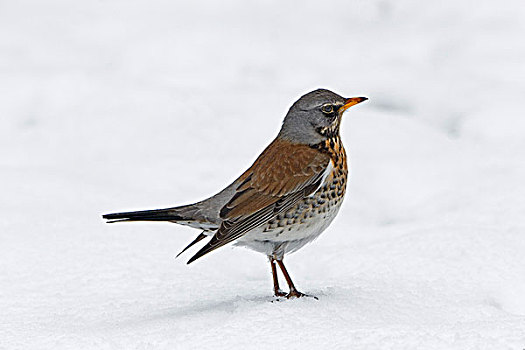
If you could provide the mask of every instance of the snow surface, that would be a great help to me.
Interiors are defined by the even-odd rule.
[[[109,0],[76,2],[16,0],[0,2],[0,212],[0,349],[169,349],[204,348],[469,349],[525,349],[525,115],[525,8],[522,1],[435,1],[395,0],[321,2],[239,1],[194,2]],[[343,138],[353,161],[349,193],[337,220],[318,240],[285,260],[299,289],[320,298],[272,302],[270,268],[264,256],[243,249],[226,247],[187,267],[188,254],[175,261],[174,256],[199,232],[187,228],[161,223],[105,225],[99,215],[112,211],[156,208],[193,202],[215,192],[239,175],[275,135],[286,110],[299,95],[322,86],[347,96],[367,95],[371,101],[351,109],[344,119]]]

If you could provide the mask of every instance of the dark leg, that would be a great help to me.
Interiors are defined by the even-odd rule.
[[[288,299],[291,298],[297,298],[301,297],[306,296],[308,296],[298,291],[294,285],[284,265],[282,260],[275,260],[279,266],[288,284],[290,291],[286,296]]]
[[[280,290],[279,285],[278,277],[276,268],[275,264],[275,260],[274,258],[270,256],[269,258],[271,266],[273,278],[274,288],[274,295],[277,297],[281,297],[286,296],[286,293]]]

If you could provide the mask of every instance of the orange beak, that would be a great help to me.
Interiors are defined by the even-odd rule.
[[[344,105],[339,108],[339,113],[342,113],[352,106],[365,101],[369,99],[365,97],[354,97],[346,100]]]

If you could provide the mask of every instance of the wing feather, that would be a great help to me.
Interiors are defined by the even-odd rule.
[[[328,168],[330,160],[329,156],[307,145],[292,144],[276,138],[267,148],[247,171],[237,180],[239,184],[235,193],[227,204],[220,211],[222,222],[218,230],[209,242],[189,260],[188,264],[210,252],[241,237],[248,232],[266,223],[277,215],[290,209],[300,200],[308,196],[316,190],[320,185]]]

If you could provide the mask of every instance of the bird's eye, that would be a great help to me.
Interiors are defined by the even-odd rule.
[[[331,114],[334,110],[334,108],[332,104],[326,104],[324,105],[323,105],[321,109],[323,113],[327,114]]]

